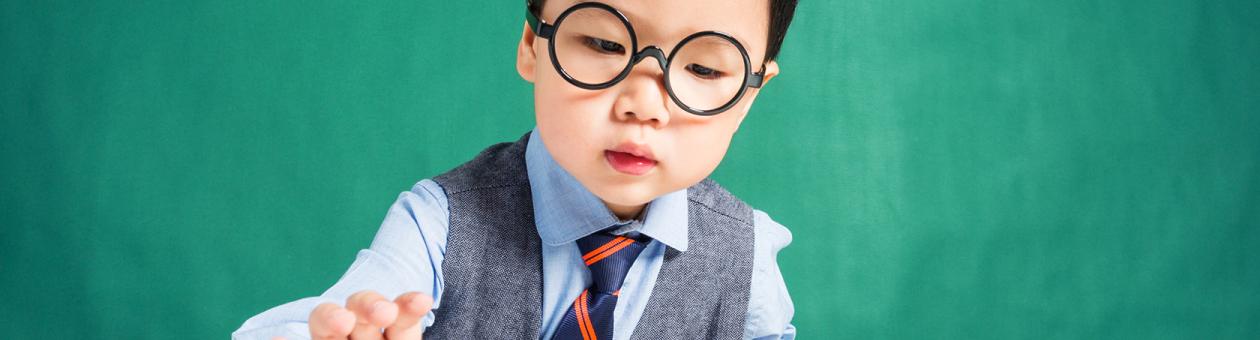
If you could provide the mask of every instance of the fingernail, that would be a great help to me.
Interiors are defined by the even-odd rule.
[[[371,310],[369,313],[375,313],[385,307],[387,303],[386,301],[378,301],[372,305]]]

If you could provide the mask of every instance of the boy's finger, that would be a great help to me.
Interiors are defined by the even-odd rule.
[[[350,334],[351,340],[378,340],[383,339],[382,328],[393,324],[398,314],[398,307],[392,302],[375,292],[371,291],[363,291],[350,296],[347,301],[347,308],[357,316],[356,323]]]
[[[423,327],[420,321],[428,314],[431,308],[433,301],[427,294],[416,292],[410,292],[399,296],[395,299],[395,303],[400,309],[398,318],[393,325],[386,329],[385,334],[389,340],[421,340]]]
[[[346,339],[353,329],[356,322],[356,318],[354,314],[334,303],[325,303],[319,305],[313,310],[308,319],[308,326],[313,340],[330,340],[335,339],[339,340]]]

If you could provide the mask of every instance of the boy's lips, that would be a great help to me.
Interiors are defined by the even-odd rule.
[[[605,160],[616,170],[623,173],[636,176],[644,175],[655,167],[657,163],[650,148],[645,145],[626,142],[619,145],[613,149],[605,150]]]

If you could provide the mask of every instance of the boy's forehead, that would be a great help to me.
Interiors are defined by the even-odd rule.
[[[657,45],[662,48],[669,48],[672,44],[693,33],[708,30],[719,31],[735,36],[749,51],[750,57],[762,56],[766,48],[769,22],[768,0],[608,0],[594,1],[572,0],[550,0],[545,2],[544,17],[554,18],[573,5],[586,2],[599,2],[608,4],[624,14],[631,22],[642,45]]]

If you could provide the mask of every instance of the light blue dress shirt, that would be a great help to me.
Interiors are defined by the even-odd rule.
[[[666,247],[686,252],[688,245],[688,201],[685,189],[666,194],[650,202],[639,220],[619,220],[602,202],[555,162],[542,143],[536,129],[530,134],[525,155],[537,230],[542,242],[543,285],[541,339],[550,339],[566,311],[591,280],[576,243],[576,239],[614,226],[618,234],[640,233],[653,239],[629,269],[614,311],[614,340],[629,339],[647,304],[661,266]],[[369,249],[362,250],[343,277],[320,296],[304,298],[275,307],[249,319],[232,335],[234,339],[269,339],[280,334],[290,339],[309,339],[308,316],[315,306],[327,302],[343,304],[350,295],[363,290],[373,290],[390,299],[409,291],[426,292],[435,298],[434,310],[440,309],[444,284],[442,266],[446,248],[449,214],[445,191],[435,182],[426,178],[401,194],[389,210]],[[760,210],[754,210],[754,256],[747,317],[744,327],[744,339],[794,339],[796,331],[791,322],[794,308],[776,261],[777,252],[791,242],[791,233]],[[433,324],[434,316],[431,312],[423,321],[426,327]]]

